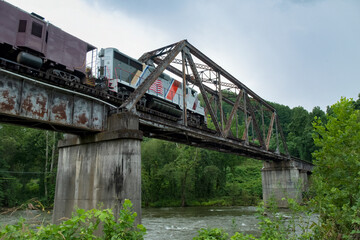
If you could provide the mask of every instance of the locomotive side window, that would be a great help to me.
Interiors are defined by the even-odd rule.
[[[42,25],[35,22],[32,22],[32,27],[31,34],[40,38],[42,37]]]
[[[123,55],[115,51],[114,52],[114,58],[126,64],[131,66],[140,71],[142,71],[142,64],[139,63],[134,61]]]
[[[142,71],[142,65],[140,63],[133,61],[129,59],[130,63],[130,67],[131,66],[135,68],[140,71]]]
[[[114,52],[114,58],[118,60],[127,64],[128,64],[129,59],[126,57],[115,51]]]
[[[21,20],[20,19],[19,24],[18,32],[25,32],[26,30],[27,21],[25,20]]]

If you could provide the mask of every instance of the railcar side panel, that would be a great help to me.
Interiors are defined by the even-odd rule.
[[[65,32],[59,28],[51,24],[48,24],[48,34],[47,39],[46,58],[57,63],[62,65],[66,67],[66,69],[72,71],[76,70],[85,74],[86,56],[87,51],[95,49],[95,48],[83,41]]]
[[[10,5],[2,1],[0,1],[0,33],[1,31],[0,38],[0,43],[6,43],[12,45],[16,45],[16,42],[19,24],[18,15],[19,9],[14,8]]]

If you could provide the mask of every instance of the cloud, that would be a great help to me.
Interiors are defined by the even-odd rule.
[[[52,1],[38,0],[34,1],[10,0],[16,5],[28,11],[34,11],[47,18],[50,22],[98,47],[114,47],[137,59],[142,53],[185,39],[241,81],[264,99],[293,107],[301,105],[310,110],[315,106],[319,106],[323,109],[339,100],[341,96],[356,98],[360,88],[360,69],[357,65],[360,61],[360,2],[355,0],[342,1],[338,0],[300,0],[296,1],[276,0],[257,0],[253,1],[237,0],[216,1],[212,0],[184,0],[180,2],[154,0],[150,2],[139,0],[135,1],[113,0],[74,0]]]

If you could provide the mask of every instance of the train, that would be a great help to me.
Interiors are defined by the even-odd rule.
[[[103,48],[98,51],[96,47],[68,33],[48,22],[41,16],[35,13],[29,13],[7,2],[0,0],[0,58],[24,66],[50,74],[62,79],[79,83],[94,87],[102,86],[105,90],[124,98],[137,88],[156,67],[143,63],[121,52],[115,48]],[[179,120],[183,118],[183,84],[166,73],[162,73],[149,88],[142,100],[146,107],[172,116]],[[199,126],[206,124],[206,120],[204,108],[200,104],[198,93],[194,88],[186,86],[186,103],[188,115],[188,121],[193,124]],[[93,64],[94,52],[96,56],[96,65],[87,66],[87,56],[91,56],[91,64]]]

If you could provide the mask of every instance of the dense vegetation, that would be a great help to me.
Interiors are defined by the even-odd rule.
[[[53,203],[57,163],[57,142],[61,135],[58,133],[9,125],[0,125],[0,207],[11,207],[20,205],[32,198],[37,198],[47,205]]]
[[[0,239],[36,240],[45,239],[59,240],[68,239],[84,240],[93,239],[103,239],[120,240],[124,239],[131,240],[142,240],[146,232],[146,228],[140,224],[134,227],[134,224],[137,214],[132,211],[132,204],[129,200],[125,200],[122,208],[120,211],[118,219],[115,219],[112,209],[105,209],[101,210],[97,209],[93,209],[86,211],[82,209],[78,209],[71,218],[57,225],[55,224],[40,225],[35,231],[35,227],[25,223],[25,219],[21,219],[16,225],[7,225],[0,229]]]

